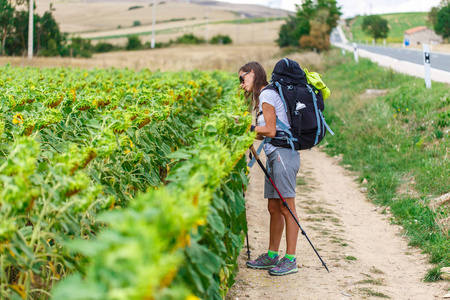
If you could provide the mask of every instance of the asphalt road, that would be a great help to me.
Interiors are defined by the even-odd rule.
[[[395,59],[402,60],[418,64],[423,65],[423,51],[414,49],[392,48],[388,47],[376,46],[372,46],[361,44],[357,44],[358,49],[363,49],[367,51],[382,55],[388,56]],[[445,71],[450,73],[450,54],[439,53],[435,53],[431,51],[430,65],[432,69],[433,68]]]
[[[423,65],[423,51],[415,49],[395,48],[378,46],[374,46],[362,44],[357,44],[358,49],[363,49],[370,52],[391,57],[396,59],[410,62],[416,64]],[[431,51],[430,65],[432,69],[433,68],[448,72],[450,72],[450,54],[440,53],[435,53]],[[343,42],[337,30],[333,29],[329,40],[333,43],[341,43]]]

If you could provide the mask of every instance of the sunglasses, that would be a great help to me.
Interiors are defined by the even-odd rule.
[[[239,76],[239,79],[241,84],[244,83],[244,76],[250,73],[252,71],[249,71]]]

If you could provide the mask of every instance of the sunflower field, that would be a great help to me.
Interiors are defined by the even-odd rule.
[[[0,69],[0,299],[222,299],[233,282],[237,267],[236,259],[243,245],[243,235],[246,231],[244,191],[248,182],[245,153],[255,137],[249,130],[251,119],[245,99],[237,93],[237,79],[228,73],[199,71],[167,73],[121,69],[101,69],[87,70],[64,68],[45,69],[33,68],[14,68],[7,65]]]

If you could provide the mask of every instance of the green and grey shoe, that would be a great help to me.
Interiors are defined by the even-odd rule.
[[[275,258],[270,258],[267,253],[260,255],[256,260],[252,261],[247,261],[246,265],[250,268],[257,269],[267,269],[272,268],[277,266],[278,260],[278,256]]]
[[[284,256],[279,262],[276,267],[270,268],[268,272],[271,275],[278,276],[289,275],[287,274],[297,273],[298,271],[296,259],[293,260],[295,261],[292,261]]]

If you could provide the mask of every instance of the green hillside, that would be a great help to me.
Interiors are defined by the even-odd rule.
[[[383,18],[387,20],[390,29],[387,40],[388,43],[401,43],[403,40],[403,34],[405,30],[415,27],[420,26],[426,26],[431,27],[427,20],[427,13],[423,12],[419,13],[400,13],[380,15]],[[363,32],[361,28],[364,16],[358,16],[346,22],[349,24],[353,37],[353,41],[360,42],[372,42],[372,37]]]

